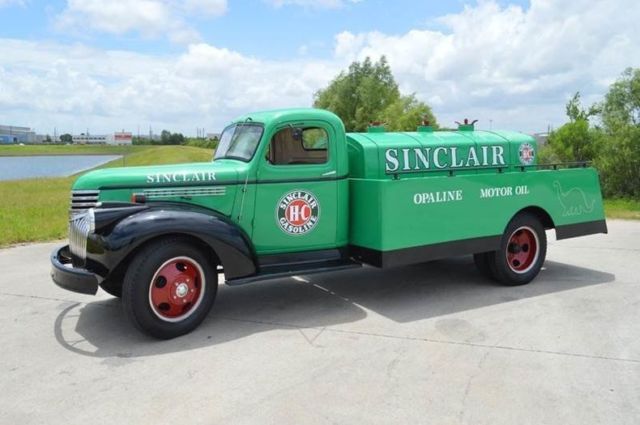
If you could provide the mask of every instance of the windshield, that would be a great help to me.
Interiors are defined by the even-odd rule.
[[[239,160],[247,162],[252,158],[257,147],[263,132],[263,126],[258,124],[241,123],[231,125],[224,130],[220,138],[219,144],[214,156],[214,160],[226,158]]]

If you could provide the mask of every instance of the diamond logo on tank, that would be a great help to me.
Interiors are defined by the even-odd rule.
[[[294,236],[307,234],[315,228],[319,220],[320,208],[319,202],[313,193],[303,190],[294,190],[285,194],[279,201],[276,210],[276,220],[280,228],[286,233]]]
[[[528,143],[522,143],[519,148],[519,158],[520,162],[524,165],[530,165],[533,163],[535,156],[535,151],[532,145]]]

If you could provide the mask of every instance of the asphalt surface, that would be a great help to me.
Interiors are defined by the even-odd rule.
[[[49,254],[56,244],[37,244],[0,250],[0,300],[4,314],[0,315],[0,424],[359,424],[417,423],[452,424],[639,424],[640,416],[640,222],[609,221],[610,233],[556,242],[551,235],[546,266],[534,283],[523,287],[501,287],[479,277],[469,256],[385,271],[368,268],[233,287],[221,286],[216,305],[206,321],[192,334],[170,341],[157,341],[141,335],[125,321],[119,301],[102,292],[94,297],[71,293],[54,286],[49,278]]]

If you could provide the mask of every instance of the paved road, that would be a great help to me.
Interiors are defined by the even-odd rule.
[[[611,221],[609,234],[550,243],[547,265],[536,281],[526,287],[502,288],[478,277],[468,257],[385,271],[370,268],[235,287],[221,286],[215,310],[194,334],[161,343],[136,333],[123,318],[119,301],[101,292],[96,298],[63,291],[49,282],[48,254],[56,244],[40,244],[0,250],[0,299],[4,313],[0,320],[0,424],[313,424],[336,423],[354,424],[423,423],[446,424],[640,424],[640,222]]]

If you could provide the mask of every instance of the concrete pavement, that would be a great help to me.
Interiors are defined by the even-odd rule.
[[[551,231],[546,267],[532,284],[521,287],[501,287],[479,277],[469,256],[385,271],[372,268],[293,278],[238,287],[221,286],[213,312],[195,333],[170,341],[155,341],[140,334],[124,320],[119,301],[102,292],[94,297],[67,292],[54,286],[49,278],[49,254],[56,244],[36,244],[0,250],[0,300],[4,313],[0,319],[0,424],[296,424],[355,423],[514,424],[640,424],[640,222],[609,221],[610,234],[555,242]]]

